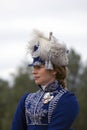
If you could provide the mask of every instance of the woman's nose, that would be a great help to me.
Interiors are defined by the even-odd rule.
[[[32,73],[32,74],[36,74],[37,73],[37,69],[33,68]]]

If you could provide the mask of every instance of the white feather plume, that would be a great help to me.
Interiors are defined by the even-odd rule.
[[[47,54],[49,51],[51,47],[51,43],[48,38],[45,37],[43,33],[37,30],[34,30],[33,33],[33,37],[34,35],[33,41],[32,39],[29,43],[28,49],[32,56],[33,56],[34,53],[33,52],[34,46],[37,45],[38,45],[39,42],[39,48],[38,55],[40,55],[40,56],[43,60],[46,59],[47,55]]]
[[[37,58],[37,55],[41,57],[41,59],[46,61],[48,56],[49,55],[50,55],[50,59],[53,64],[60,65],[66,65],[68,64],[67,49],[65,45],[64,44],[60,44],[56,38],[54,37],[53,36],[51,41],[50,39],[45,37],[43,33],[37,30],[34,30],[33,33],[33,38],[34,36],[33,40],[30,41],[28,45],[28,50],[30,54],[34,57],[36,56]],[[34,46],[37,45],[37,47],[39,43],[39,48],[37,52],[35,54],[34,51]]]

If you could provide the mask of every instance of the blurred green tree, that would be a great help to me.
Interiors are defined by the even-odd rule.
[[[9,86],[8,88],[9,85],[7,81],[2,79],[0,79],[0,130],[4,129],[3,128],[3,123],[5,116],[7,113],[6,114],[7,106],[7,98],[9,90]]]
[[[77,124],[76,128],[78,128],[78,130],[82,129],[80,130],[84,129],[82,130],[87,130],[87,103],[86,99],[87,91],[87,65],[84,69],[83,73],[81,75],[81,82],[79,91],[78,96],[79,103],[80,107],[80,111],[79,116],[77,120],[78,124]]]
[[[76,89],[78,89],[80,82],[80,76],[82,69],[81,59],[80,55],[76,53],[74,49],[71,49],[69,55],[69,65],[68,66],[69,70],[68,83],[68,87],[72,92],[76,92]]]

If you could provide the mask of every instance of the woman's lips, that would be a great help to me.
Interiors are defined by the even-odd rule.
[[[39,79],[41,77],[34,77],[35,80]]]

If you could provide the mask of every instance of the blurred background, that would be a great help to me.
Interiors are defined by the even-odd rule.
[[[58,38],[60,42],[64,42],[67,46],[70,51],[69,54],[69,70],[70,70],[68,78],[68,89],[76,94],[80,107],[80,111],[79,115],[73,125],[73,127],[77,130],[83,130],[81,129],[87,130],[87,110],[86,112],[87,106],[86,96],[87,94],[87,1],[85,0],[42,0],[31,0],[0,0],[0,130],[5,130],[10,129],[11,124],[14,112],[21,96],[27,92],[33,92],[37,90],[38,89],[35,85],[33,80],[32,79],[31,70],[27,67],[29,60],[32,60],[30,58],[26,56],[26,50],[28,42],[31,38],[31,33],[33,29],[37,29],[42,31],[47,35],[49,36],[49,32],[52,31],[54,35],[54,36]]]

